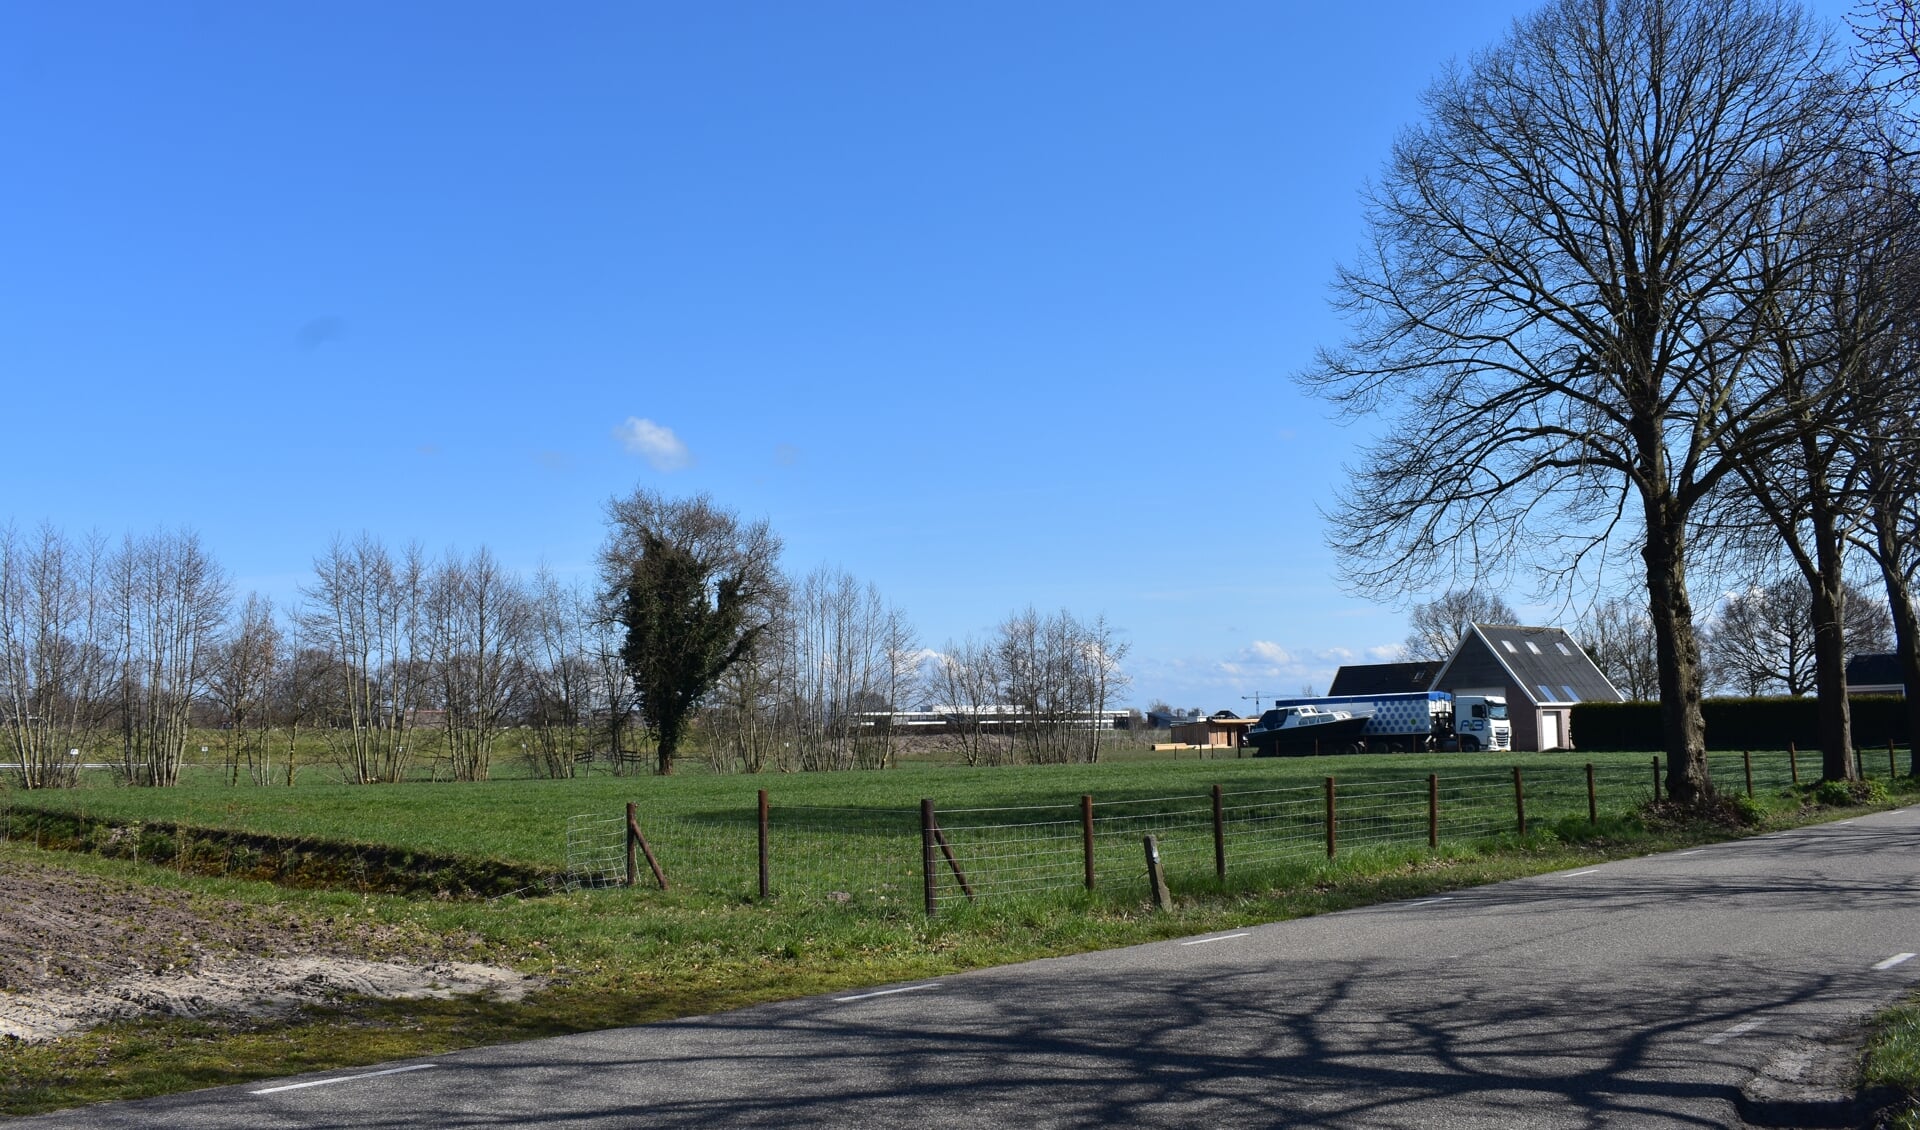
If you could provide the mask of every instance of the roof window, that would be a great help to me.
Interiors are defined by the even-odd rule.
[[[1517,650],[1512,641],[1507,640],[1500,641],[1508,652],[1517,654]]]
[[[1541,695],[1539,702],[1548,703],[1557,701],[1552,691],[1545,684],[1536,684],[1536,688],[1540,691]]]
[[[1561,689],[1564,693],[1565,697],[1564,701],[1574,703],[1582,701],[1575,691],[1570,686],[1562,684]]]
[[[1531,653],[1537,655],[1542,654],[1540,648],[1533,641],[1527,641],[1526,646]]]
[[[1564,642],[1557,642],[1557,640],[1555,645],[1562,655],[1571,657],[1573,653]]]

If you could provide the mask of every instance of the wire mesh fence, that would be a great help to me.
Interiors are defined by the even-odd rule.
[[[1660,758],[1643,764],[1565,765],[1413,775],[1365,768],[1317,784],[1162,796],[1078,798],[1077,802],[974,808],[773,805],[702,812],[640,811],[636,820],[666,872],[677,885],[733,896],[796,899],[870,912],[890,912],[1139,882],[1146,870],[1142,839],[1153,836],[1168,881],[1176,886],[1318,860],[1369,848],[1416,848],[1468,843],[1628,813],[1659,794]],[[624,878],[624,820],[575,818],[568,826],[568,886],[606,885]],[[1709,760],[1713,780],[1723,793],[1780,788],[1818,768],[1783,754],[1714,754]]]
[[[625,882],[625,863],[626,823],[623,817],[590,813],[569,817],[566,827],[566,858],[565,885],[568,890],[616,886]]]

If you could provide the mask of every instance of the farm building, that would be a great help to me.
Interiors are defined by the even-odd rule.
[[[1430,688],[1457,694],[1499,695],[1507,698],[1514,750],[1572,749],[1574,745],[1570,727],[1571,707],[1578,702],[1621,701],[1625,699],[1564,630],[1556,628],[1473,624],[1434,678]]]
[[[1870,695],[1879,694],[1904,696],[1907,690],[1898,655],[1892,653],[1861,653],[1848,657],[1845,669],[1845,678],[1849,694]]]
[[[1174,725],[1170,729],[1170,737],[1174,743],[1215,748],[1239,748],[1245,733],[1257,719],[1237,717],[1229,711],[1221,711],[1208,718]]]

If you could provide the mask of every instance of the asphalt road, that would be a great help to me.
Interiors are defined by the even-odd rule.
[[[1766,1066],[1790,1070],[1821,1048],[1819,1041],[1912,989],[1920,968],[1920,807],[1759,838],[1314,918],[665,1023],[24,1119],[21,1127],[272,1128],[730,1126],[1146,1127],[1291,1126],[1355,1128],[1740,1126],[1790,1109],[1738,1103],[1739,1090]]]

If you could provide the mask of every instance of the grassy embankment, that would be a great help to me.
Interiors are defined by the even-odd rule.
[[[386,787],[89,789],[8,799],[121,820],[156,820],[559,864],[564,817],[580,811],[616,811],[628,799],[665,819],[745,809],[764,785],[781,803],[904,808],[931,794],[946,808],[1069,801],[1084,792],[1115,799],[1197,794],[1214,783],[1240,790],[1315,785],[1328,773],[1349,784],[1424,780],[1425,773],[1504,772],[1515,763],[1527,767],[1532,834],[1444,842],[1437,853],[1413,842],[1343,851],[1335,862],[1303,855],[1217,882],[1208,875],[1176,876],[1174,913],[1152,913],[1137,871],[1115,870],[1095,892],[1066,891],[961,905],[928,920],[911,899],[883,909],[784,896],[764,903],[748,898],[745,877],[734,889],[610,890],[488,902],[397,898],[184,875],[163,868],[0,844],[0,859],[30,859],[192,891],[205,900],[274,906],[336,929],[360,922],[431,933],[468,958],[500,962],[552,978],[547,989],[518,1004],[467,1002],[366,1003],[275,1022],[201,1020],[122,1023],[53,1045],[0,1051],[0,1112],[14,1113],[353,1065],[459,1047],[651,1021],[853,986],[922,978],[1025,959],[1130,944],[1342,909],[1660,850],[1726,834],[1703,829],[1647,829],[1630,813],[1652,788],[1647,755],[1521,754],[1160,763],[986,770],[911,768],[891,772],[754,778],[710,776]],[[1779,785],[1785,763],[1756,757],[1765,828],[1824,818]],[[1599,826],[1587,825],[1582,765],[1591,759],[1621,785]],[[1714,764],[1724,788],[1741,774],[1738,757]]]

